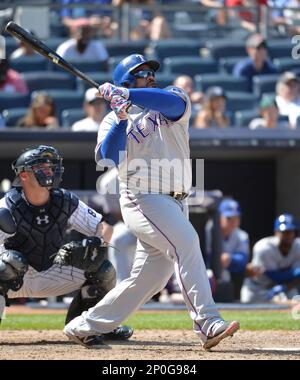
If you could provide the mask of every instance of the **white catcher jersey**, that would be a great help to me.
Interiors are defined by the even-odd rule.
[[[81,201],[80,200],[78,206],[68,221],[68,228],[79,232],[87,236],[96,236],[97,232],[97,226],[103,219],[102,215],[91,209],[86,204]],[[0,254],[4,249],[4,240],[11,235],[9,235],[0,230]],[[0,208],[8,208],[5,197],[0,200]]]
[[[165,90],[170,91],[175,93],[184,99],[186,103],[186,109],[182,117],[178,120],[174,122],[167,119],[157,111],[141,108],[137,106],[132,106],[130,113],[131,120],[128,120],[126,153],[120,160],[119,167],[120,189],[121,192],[128,188],[134,193],[170,193],[170,191],[186,192],[188,193],[192,183],[192,178],[189,143],[189,135],[188,131],[191,112],[191,104],[188,96],[182,89],[172,86],[168,86]],[[114,121],[118,121],[114,112],[110,112],[103,120],[100,126],[96,150],[96,161],[99,162],[100,157],[98,153],[100,147]]]

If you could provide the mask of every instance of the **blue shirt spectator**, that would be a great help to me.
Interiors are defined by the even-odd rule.
[[[250,92],[252,89],[252,80],[253,76],[257,75],[270,74],[274,74],[278,73],[278,70],[273,63],[269,60],[267,46],[266,41],[262,35],[258,34],[254,34],[249,37],[246,43],[246,47],[249,57],[242,60],[236,64],[233,70],[233,75],[240,77],[244,77],[248,79],[248,87]]]

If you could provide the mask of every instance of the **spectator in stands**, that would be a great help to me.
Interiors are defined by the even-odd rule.
[[[19,46],[10,56],[10,60],[14,60],[19,58],[22,57],[33,57],[37,56],[41,57],[32,47],[22,41],[19,41]],[[30,33],[34,35],[34,33],[32,32]]]
[[[249,129],[271,128],[269,129],[278,128],[289,128],[290,126],[288,122],[279,120],[279,114],[278,107],[276,101],[275,96],[265,94],[262,98],[260,102],[260,112],[262,117],[253,119],[249,125]]]
[[[203,108],[198,114],[195,119],[193,127],[198,128],[204,128],[215,127],[224,128],[229,127],[230,123],[230,118],[226,110],[226,95],[224,91],[221,87],[215,86],[207,89],[205,96],[206,100],[205,100]]]
[[[2,92],[13,93],[18,93],[27,94],[29,91],[26,82],[22,76],[21,74],[14,70],[9,67],[9,63],[7,59],[0,59],[0,91]]]
[[[276,218],[274,225],[274,236],[267,237],[260,240],[253,246],[253,252],[252,265],[260,268],[260,273],[252,278],[246,278],[243,285],[241,293],[241,301],[245,303],[265,302],[275,300],[274,297],[279,295],[285,298],[291,298],[295,295],[299,294],[300,284],[300,240],[297,236],[298,232],[298,223],[292,214],[283,214]]]
[[[81,59],[86,60],[97,60],[103,63],[107,63],[108,57],[108,53],[104,44],[100,41],[92,40],[92,27],[85,21],[81,21],[72,31],[72,38],[62,43],[57,49],[57,53],[63,58],[67,60]]]
[[[280,35],[286,36],[290,34],[292,35],[300,32],[299,23],[300,15],[299,8],[300,4],[300,0],[269,0],[268,5],[272,10],[269,12],[271,20],[269,22],[273,28],[276,27],[276,32]]]
[[[299,34],[300,32],[300,27],[299,23],[300,19],[300,0],[286,0],[286,4],[283,8],[295,8],[293,9],[284,9],[283,13],[284,15],[284,19],[287,26],[288,32],[293,35],[295,34]]]
[[[295,73],[291,72],[284,72],[279,78],[276,85],[276,100],[278,107],[280,115],[289,116],[289,122],[292,128],[297,128],[297,119],[300,114],[300,83],[299,79]]]
[[[200,3],[205,7],[212,9],[214,9],[216,13],[216,21],[219,26],[224,26],[226,25],[227,17],[225,7],[224,9],[225,0],[199,0]]]
[[[183,89],[189,96],[191,101],[192,107],[192,113],[199,112],[202,107],[202,105],[204,100],[204,96],[203,92],[195,91],[195,87],[194,83],[193,78],[187,75],[180,75],[175,79],[174,84],[175,86]]]
[[[117,23],[113,21],[112,16],[112,11],[109,9],[103,9],[102,5],[111,5],[113,0],[61,0],[63,6],[70,5],[77,5],[73,8],[63,8],[61,13],[63,24],[71,30],[77,26],[78,21],[80,22],[84,21],[89,23],[98,38],[99,37],[110,38],[115,36],[118,27]],[[96,5],[92,8],[88,8],[84,5],[88,3]]]
[[[240,229],[241,217],[241,211],[239,203],[233,199],[223,199],[219,206],[220,223],[223,239],[223,252],[221,253],[222,279],[225,282],[231,282],[233,289],[233,296],[235,300],[240,300],[240,292],[243,281],[246,274],[249,255],[249,238],[248,233]],[[211,227],[209,223],[206,227],[206,242],[208,258],[212,255]]]
[[[229,8],[229,12],[226,14],[230,17],[227,17],[228,21],[232,21],[232,23],[236,28],[238,20],[240,27],[246,31],[254,33],[257,29],[257,21],[260,21],[260,11],[259,6],[263,5],[267,6],[268,0],[225,0],[225,5]],[[235,8],[240,8],[244,7],[244,9],[235,10]]]
[[[250,92],[252,89],[252,80],[253,76],[257,75],[268,74],[274,74],[278,73],[278,70],[273,63],[269,60],[268,55],[268,51],[267,44],[265,38],[261,35],[256,33],[252,35],[247,39],[246,44],[246,49],[249,57],[242,60],[235,65],[233,69],[233,75],[240,77],[244,77],[248,79],[248,85]]]
[[[98,131],[100,123],[106,114],[107,109],[106,108],[106,103],[104,99],[96,96],[99,91],[95,88],[90,88],[85,92],[84,109],[87,117],[74,123],[72,126],[72,131]]]
[[[32,101],[28,114],[17,122],[17,125],[23,127],[31,127],[56,128],[60,125],[56,116],[55,104],[53,99],[45,92],[40,92],[35,95]]]
[[[130,12],[130,40],[145,40],[149,39],[155,41],[163,39],[167,39],[172,37],[171,29],[168,22],[164,16],[157,7],[153,7],[158,4],[156,0],[113,0],[113,5],[117,7],[121,6],[123,4],[128,3],[131,5]],[[145,5],[145,7],[150,6],[151,10],[146,8],[142,8],[138,5]],[[136,4],[138,7],[135,7]]]
[[[275,27],[280,34],[285,34],[287,33],[286,24],[287,24],[284,16],[284,8],[288,7],[289,0],[268,0],[268,6],[271,8],[269,14],[269,22],[273,28]]]

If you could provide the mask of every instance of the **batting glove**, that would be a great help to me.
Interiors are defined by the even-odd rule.
[[[118,87],[108,82],[107,82],[100,86],[99,86],[98,90],[102,98],[103,97],[105,100],[110,101],[111,101],[114,96],[119,96],[127,100],[129,97],[129,91],[127,88],[123,87]]]
[[[125,99],[122,96],[116,95],[112,97],[110,104],[111,109],[113,110],[119,119],[120,120],[125,120],[129,118],[128,111],[131,105],[131,102]]]

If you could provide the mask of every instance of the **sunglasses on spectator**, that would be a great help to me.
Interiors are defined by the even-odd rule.
[[[142,70],[134,74],[133,75],[137,78],[147,78],[151,76],[151,77],[155,77],[155,71],[151,70]]]

